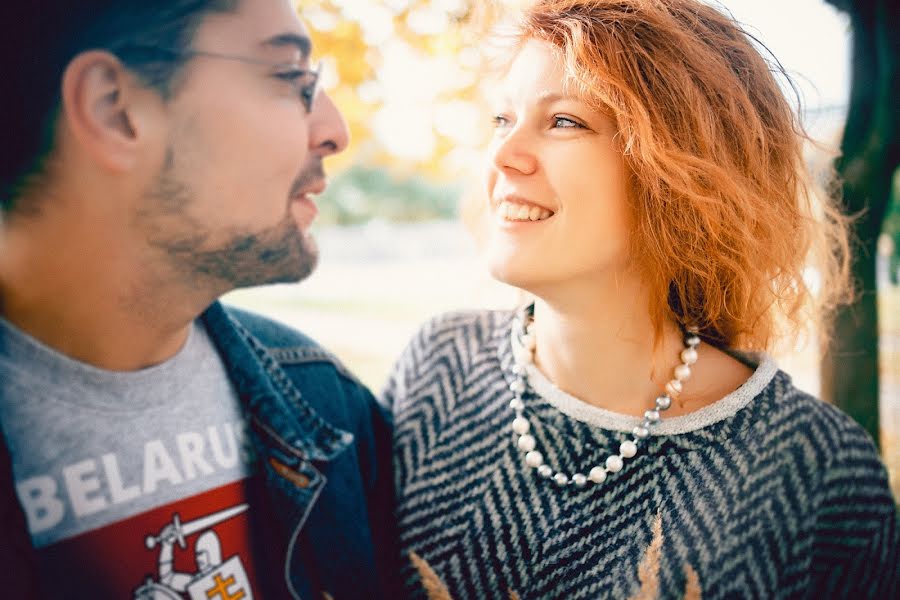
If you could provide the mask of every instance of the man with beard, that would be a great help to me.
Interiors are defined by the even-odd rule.
[[[317,213],[313,197],[326,187],[323,159],[347,147],[348,129],[330,98],[321,89],[309,37],[290,0],[82,0],[3,3],[0,171],[0,432],[0,587],[4,598],[388,598],[395,544],[391,515],[390,426],[371,394],[322,349],[301,334],[260,317],[221,306],[216,298],[235,287],[303,280],[315,266],[318,252],[308,230]]]

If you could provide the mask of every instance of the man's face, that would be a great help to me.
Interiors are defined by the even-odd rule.
[[[175,95],[165,106],[166,137],[160,137],[162,164],[136,213],[135,223],[152,248],[152,261],[161,256],[164,266],[193,287],[209,287],[218,294],[236,287],[278,282],[294,282],[307,276],[317,263],[318,251],[308,230],[318,210],[308,195],[322,192],[325,182],[322,158],[343,150],[349,141],[346,125],[330,98],[321,91],[314,99],[309,114],[301,99],[302,78],[296,79],[297,71],[312,68],[303,41],[309,37],[290,0],[242,0],[234,12],[208,15],[200,24],[191,46],[195,51],[251,60],[238,60],[206,55],[191,57],[179,77]]]

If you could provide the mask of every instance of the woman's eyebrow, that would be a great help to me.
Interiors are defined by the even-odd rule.
[[[559,101],[573,101],[577,102],[581,101],[578,97],[568,94],[548,90],[540,93],[537,99],[538,104],[544,105]]]

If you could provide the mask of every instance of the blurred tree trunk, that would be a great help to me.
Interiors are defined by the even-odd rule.
[[[825,354],[822,364],[822,396],[848,413],[867,429],[878,443],[879,436],[879,412],[878,327],[875,266],[876,244],[891,191],[891,181],[900,157],[900,134],[896,107],[900,94],[897,69],[900,58],[897,11],[890,8],[896,0],[825,0],[849,15],[852,28],[852,75],[848,116],[841,145],[842,156],[835,163],[842,182],[844,204],[848,214],[861,214],[853,229],[858,241],[853,264],[853,273],[858,292],[857,302],[837,312],[834,327],[834,337]]]

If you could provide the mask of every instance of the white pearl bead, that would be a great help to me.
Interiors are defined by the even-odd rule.
[[[509,384],[509,389],[516,394],[523,394],[526,388],[525,383],[521,379],[517,379]]]
[[[533,356],[531,352],[524,348],[520,348],[515,351],[515,359],[518,364],[523,365],[530,365],[533,361]]]
[[[616,455],[612,455],[607,458],[605,463],[607,470],[614,473],[620,471],[623,466],[623,462],[622,457]]]
[[[524,404],[519,398],[515,398],[509,402],[510,408],[517,412],[524,410]]]
[[[685,342],[688,346],[693,347],[695,347],[699,345],[701,340],[700,339],[697,335],[691,335],[686,338]]]
[[[598,466],[591,469],[589,473],[589,479],[593,482],[598,484],[602,483],[606,480],[607,476],[607,472],[603,468]]]
[[[526,334],[522,339],[522,345],[528,350],[533,352],[536,347],[536,338],[531,334]]]
[[[645,427],[640,425],[633,428],[632,433],[636,438],[641,439],[646,439],[649,435],[649,430]]]
[[[676,380],[680,381],[684,381],[688,379],[691,374],[691,370],[689,366],[685,364],[681,364],[674,368],[674,376]]]
[[[553,478],[556,484],[561,487],[567,485],[569,480],[565,474],[561,473],[557,473]]]
[[[645,420],[654,423],[658,422],[660,419],[660,414],[658,410],[647,410],[644,414]]]
[[[696,363],[698,358],[698,353],[694,347],[689,347],[682,350],[681,354],[681,358],[682,362],[688,365],[692,365]]]
[[[637,446],[635,442],[630,440],[626,440],[620,444],[619,452],[623,457],[628,458],[634,457],[637,451]]]
[[[572,480],[574,484],[578,487],[583,487],[587,484],[587,479],[585,475],[579,473],[573,475]]]
[[[520,436],[517,443],[519,449],[526,452],[529,452],[535,449],[536,441],[534,437],[528,434]]]
[[[657,410],[664,410],[668,409],[671,405],[671,397],[663,395],[656,398],[656,404]]]
[[[540,452],[535,451],[531,451],[526,454],[525,459],[526,464],[530,467],[535,468],[540,467],[543,463],[543,458]]]
[[[673,379],[667,383],[665,387],[666,391],[669,396],[677,396],[682,392],[683,387],[680,381]]]
[[[528,420],[522,417],[518,417],[513,420],[512,427],[513,431],[517,434],[522,435],[527,434],[530,428],[530,424]]]
[[[537,472],[539,476],[543,478],[547,478],[551,477],[553,473],[552,469],[549,465],[543,464],[537,468]]]

